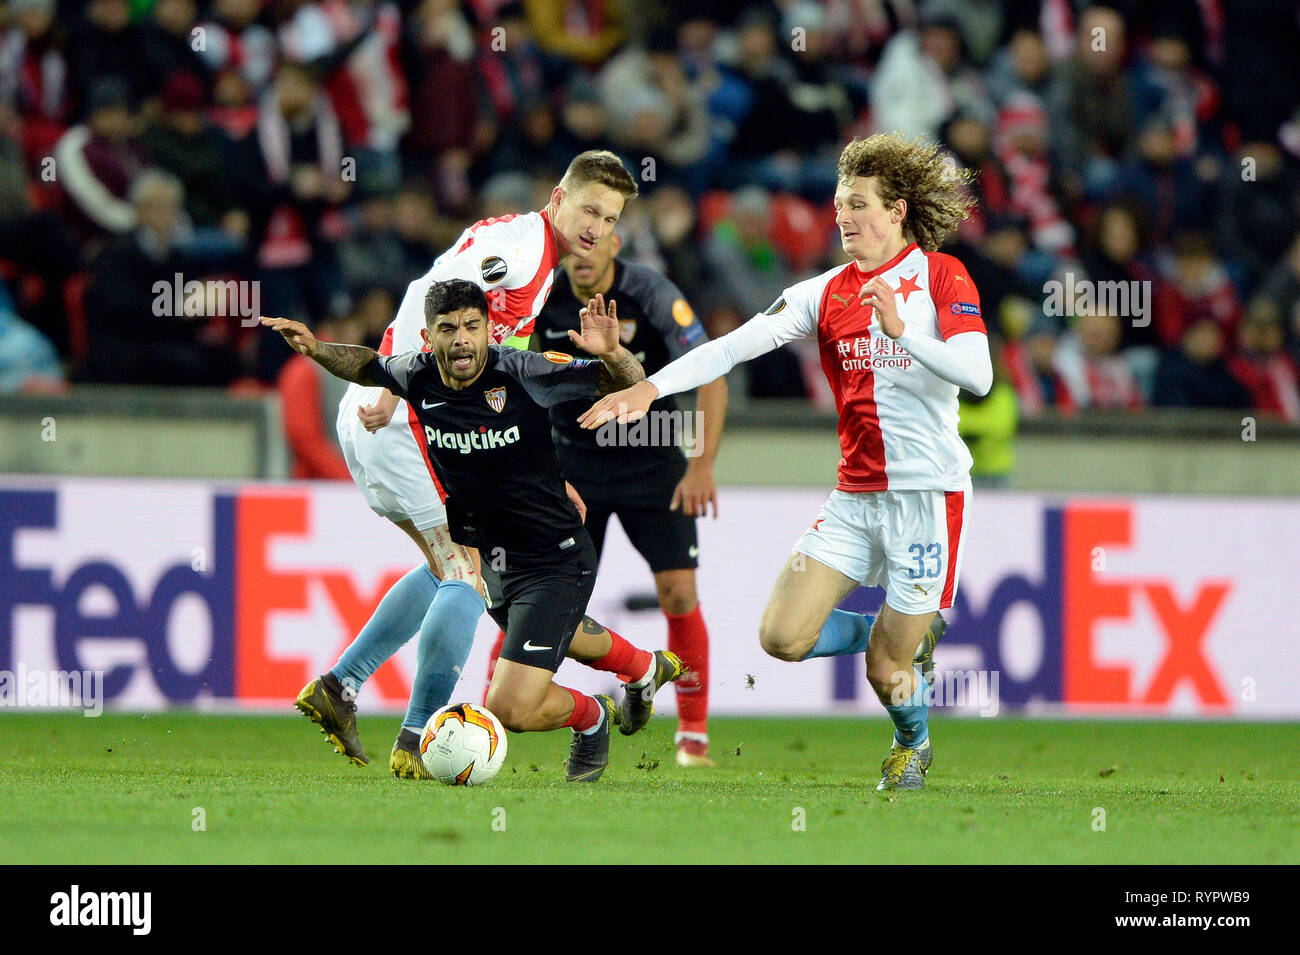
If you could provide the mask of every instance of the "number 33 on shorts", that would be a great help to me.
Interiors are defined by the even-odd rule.
[[[939,577],[942,570],[943,545],[937,541],[929,544],[914,543],[907,549],[913,558],[915,566],[908,569],[908,575],[910,579],[917,580],[925,578],[931,579]]]

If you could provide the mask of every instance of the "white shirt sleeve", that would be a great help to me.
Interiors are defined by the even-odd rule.
[[[451,248],[441,255],[426,274],[409,285],[394,324],[393,354],[421,350],[420,330],[425,326],[423,310],[424,298],[433,282],[461,279],[474,283],[487,292],[497,289],[525,288],[537,275],[545,250],[544,220],[536,214],[526,214],[512,219],[481,225],[473,233],[473,243],[464,246],[472,231],[467,229]],[[530,324],[530,320],[525,316],[518,321],[521,326]],[[493,258],[502,260],[493,264]]]
[[[959,333],[946,340],[910,333],[905,326],[904,332],[896,341],[924,367],[939,378],[981,396],[987,394],[992,384],[992,367],[987,335],[976,331]]]
[[[758,314],[730,333],[696,348],[662,368],[648,379],[658,390],[660,396],[685,392],[709,383],[724,375],[736,365],[771,351],[787,343],[815,333],[817,327],[818,307],[821,291],[825,288],[827,276],[819,276],[786,289],[782,296],[765,312]]]

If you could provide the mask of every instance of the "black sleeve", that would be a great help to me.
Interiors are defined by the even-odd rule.
[[[521,383],[529,395],[537,404],[548,408],[566,401],[595,398],[603,363],[595,359],[578,359],[563,353],[552,351],[542,353],[523,351],[508,347],[491,346],[498,351],[498,367]]]
[[[675,360],[709,340],[701,323],[683,294],[671,280],[659,273],[644,267],[629,267],[624,277],[624,291],[636,298],[652,325],[662,338],[668,351],[670,361]]]
[[[411,352],[390,356],[378,355],[364,370],[374,382],[386,388],[394,394],[404,399],[408,397],[412,379],[427,366],[426,354],[417,352]]]

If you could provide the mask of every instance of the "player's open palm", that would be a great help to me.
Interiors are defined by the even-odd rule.
[[[262,316],[260,320],[263,325],[280,332],[290,346],[296,351],[308,357],[312,357],[316,351],[318,342],[314,335],[303,323],[283,318],[275,318]]]
[[[617,350],[619,346],[619,328],[616,310],[616,303],[611,299],[607,304],[600,292],[580,312],[581,332],[569,331],[569,336],[574,345],[590,354],[598,356],[607,355]]]

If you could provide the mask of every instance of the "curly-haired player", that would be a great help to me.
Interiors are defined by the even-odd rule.
[[[760,642],[767,653],[787,661],[866,651],[866,676],[896,726],[877,789],[921,789],[933,756],[928,727],[928,674],[933,647],[944,626],[936,611],[952,606],[961,566],[964,523],[971,496],[970,456],[957,432],[959,387],[983,395],[992,387],[992,365],[977,292],[963,264],[935,249],[970,212],[966,173],[955,168],[937,146],[883,134],[849,143],[840,156],[834,205],[843,248],[854,261],[786,289],[770,308],[729,334],[692,351],[631,388],[600,400],[579,419],[591,429],[610,419],[636,420],[656,397],[700,386],[735,366],[798,338],[816,335],[824,371],[836,398],[842,454],[837,485],[780,573],[760,622]],[[834,609],[859,584],[884,586],[885,603],[876,617]]]

